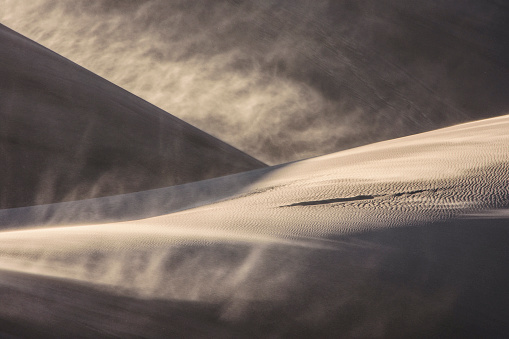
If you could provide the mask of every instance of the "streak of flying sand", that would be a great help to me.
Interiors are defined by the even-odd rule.
[[[408,265],[419,250],[400,249],[422,239],[409,235],[400,243],[397,237],[369,239],[375,232],[414,232],[436,240],[439,247],[435,255],[443,260],[437,263],[426,256],[424,265],[417,260],[416,270],[440,280],[428,286],[427,293],[412,278],[402,293],[408,294],[401,309],[419,307],[415,317],[433,317],[430,327],[437,326],[452,313],[457,318],[457,304],[464,294],[477,293],[476,278],[452,251],[461,245],[478,254],[475,243],[495,229],[501,242],[507,240],[506,214],[494,215],[495,221],[482,216],[492,210],[509,207],[509,115],[506,115],[361,147],[333,154],[292,163],[275,169],[262,178],[254,176],[251,184],[241,192],[212,204],[151,218],[119,223],[6,231],[0,233],[0,268],[13,272],[27,273],[42,277],[62,278],[95,286],[108,295],[127,296],[140,300],[168,300],[221,305],[218,317],[228,322],[246,322],[257,303],[267,303],[269,311],[262,308],[259,315],[263,321],[282,306],[290,324],[303,319],[300,325],[310,329],[329,322],[331,312],[344,312],[349,293],[365,306],[364,295],[357,289],[365,285],[383,295],[371,296],[390,309],[398,296],[385,296],[385,287],[376,284],[387,277],[377,275],[380,271],[401,276],[401,282],[416,273],[393,270],[402,261]],[[366,318],[344,333],[374,335],[373,312],[368,306]],[[309,309],[287,310],[288,305],[299,304],[295,298],[313,298]],[[386,315],[388,324],[402,312],[397,308]],[[233,180],[254,174],[247,172],[227,177]],[[496,276],[504,282],[507,276],[502,269]],[[453,273],[442,272],[443,267],[449,267]],[[433,274],[448,277],[443,282]],[[274,334],[285,330],[276,326]],[[456,235],[451,240],[449,231]],[[326,306],[323,298],[330,299]]]
[[[318,338],[327,337],[458,337],[509,338],[509,227],[509,116],[482,120],[269,168],[229,144],[274,163],[329,153],[358,145],[508,112],[507,6],[498,1],[415,1],[399,0],[258,2],[114,1],[1,1],[0,22],[48,47],[51,51],[0,24],[0,154],[0,229],[0,337],[44,338],[69,337],[223,338],[260,337]],[[222,138],[225,144],[133,95],[128,90]],[[54,50],[117,84],[120,88],[53,52]]]
[[[36,0],[26,1],[0,0],[0,19],[2,23],[170,113],[269,164],[279,164],[460,123],[505,114],[509,109],[509,50],[507,46],[509,26],[509,12],[503,1],[469,0],[422,1],[418,0],[323,0],[263,1],[197,0],[192,2],[173,0],[130,1],[76,0],[72,2],[55,0]]]

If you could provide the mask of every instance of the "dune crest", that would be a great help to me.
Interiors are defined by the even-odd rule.
[[[264,167],[261,162],[186,123],[0,24],[0,72],[1,76],[0,117],[0,153],[2,161],[0,168],[0,208],[20,207],[99,197],[147,190],[207,179]]]
[[[94,303],[86,311],[71,303],[61,307],[69,312],[79,312],[99,332],[149,334],[155,337],[179,333],[198,335],[205,325],[234,337],[247,330],[254,336],[333,336],[362,337],[463,336],[471,334],[493,336],[509,334],[509,328],[499,315],[509,313],[509,300],[504,293],[509,280],[507,246],[509,239],[507,212],[509,205],[509,115],[506,115],[370,145],[272,168],[260,176],[252,172],[238,174],[223,179],[251,182],[221,201],[165,215],[133,221],[104,224],[19,230],[0,232],[0,267],[5,273],[0,285],[12,290],[22,298],[25,294],[45,295],[55,284],[65,286],[62,293],[46,302],[73,295],[89,301],[99,295],[113,304]],[[122,321],[104,322],[97,314],[122,314],[136,323],[149,306],[161,310],[180,310],[190,319],[205,316],[209,321],[190,329],[173,319],[170,311],[163,322],[172,324],[172,329],[155,328],[161,318],[152,317],[135,330]],[[38,323],[35,313],[19,314],[17,302],[10,302],[0,313],[6,319],[22,317],[30,324]],[[82,330],[80,325],[63,329],[58,326],[62,311],[52,310],[47,320],[68,336]]]

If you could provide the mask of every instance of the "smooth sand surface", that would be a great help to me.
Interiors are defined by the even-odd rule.
[[[140,191],[187,183],[264,167],[263,163],[184,122],[85,69],[0,24],[0,158],[0,208],[20,207],[99,197]]]
[[[509,116],[502,116],[375,144],[288,164],[268,171],[262,176],[247,172],[224,178],[233,181],[243,176],[252,177],[252,182],[228,198],[218,195],[219,202],[156,217],[125,222],[4,231],[0,233],[0,268],[10,273],[1,274],[0,290],[6,301],[0,312],[7,333],[31,337],[51,337],[51,332],[86,337],[140,335],[159,337],[184,334],[191,337],[204,337],[209,329],[212,337],[503,337],[509,335],[506,320],[509,310],[506,288],[509,283],[508,261],[509,221],[506,210],[509,206]]]

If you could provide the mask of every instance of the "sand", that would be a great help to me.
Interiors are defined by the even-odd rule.
[[[509,116],[502,116],[374,144],[276,167],[238,174],[214,180],[243,182],[242,187],[232,190],[228,198],[210,181],[189,184],[199,191],[202,184],[212,189],[200,206],[144,219],[112,223],[6,230],[0,233],[0,268],[6,272],[0,279],[0,290],[6,301],[0,313],[8,332],[29,336],[51,337],[52,330],[67,336],[145,335],[151,337],[183,335],[202,338],[208,330],[215,337],[250,337],[271,336],[294,337],[499,337],[509,335],[505,317],[509,312],[509,301],[504,290],[509,282],[507,243],[509,239],[507,212],[509,205]],[[153,191],[162,199],[165,191]]]
[[[192,126],[0,24],[0,337],[43,338],[66,337],[228,338],[259,337],[318,338],[509,337],[509,295],[505,292],[509,283],[509,115],[490,118],[271,167]],[[370,1],[359,7],[349,4],[309,8],[311,16],[332,19],[326,26],[300,20],[299,7],[275,6],[262,11],[259,21],[241,15],[242,27],[255,26],[244,50],[255,57],[258,39],[277,58],[253,73],[241,65],[225,71],[221,66],[229,52],[205,59],[209,70],[196,79],[216,79],[168,96],[179,101],[185,93],[197,94],[181,113],[221,131],[246,148],[246,140],[259,140],[248,147],[274,161],[316,154],[469,119],[507,113],[507,69],[503,41],[505,22],[501,4],[459,7],[453,2],[412,6],[402,0],[388,6]],[[243,107],[244,119],[230,121],[234,127],[247,122],[251,130],[227,129],[220,119]],[[132,82],[149,84],[159,99],[165,87],[152,77]],[[302,30],[276,28],[280,23],[303,22]],[[219,77],[241,90],[225,93]],[[200,52],[218,51],[214,41],[210,39]],[[290,21],[269,19],[282,12]],[[286,47],[298,41],[297,54]],[[194,113],[189,107],[201,107],[208,111]],[[301,142],[313,139],[318,148]],[[336,24],[343,12],[346,20]]]
[[[184,122],[113,84],[0,24],[0,43],[3,47],[0,51],[1,96],[0,101],[0,208],[11,208],[85,199],[140,191],[182,184],[264,167],[263,163]]]

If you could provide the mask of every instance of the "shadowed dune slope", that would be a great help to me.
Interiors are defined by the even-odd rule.
[[[84,264],[91,278],[109,275],[125,286],[133,283],[149,293],[157,292],[164,297],[145,297],[130,293],[116,285],[110,287],[47,276],[0,270],[0,337],[41,338],[69,337],[92,338],[140,337],[147,338],[183,337],[188,338],[485,338],[506,338],[509,334],[507,319],[509,312],[509,298],[506,292],[509,282],[508,219],[463,219],[417,227],[388,229],[337,238],[333,249],[307,248],[288,244],[247,242],[234,244],[222,242],[162,246],[146,241],[130,251],[110,248],[92,252],[77,251],[66,259],[55,252],[53,265],[64,263]]]
[[[30,40],[5,27],[0,26],[0,208],[18,207],[97,197],[151,189],[191,182],[264,167],[263,163],[195,128]]]
[[[281,166],[255,178],[256,171],[229,176],[234,181],[245,175],[253,181],[229,197],[208,205],[146,219],[117,223],[4,231],[0,233],[0,291],[5,301],[0,311],[0,323],[6,333],[30,337],[73,336],[139,336],[162,338],[170,336],[203,337],[270,337],[434,338],[509,337],[508,259],[509,228],[509,115],[506,115],[374,144]]]

